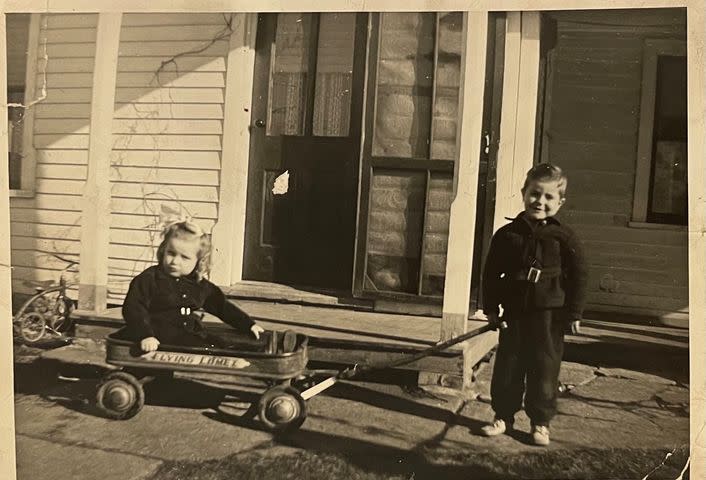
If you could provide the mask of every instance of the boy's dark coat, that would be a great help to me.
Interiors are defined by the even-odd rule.
[[[122,308],[123,317],[126,323],[128,335],[137,341],[149,337],[155,337],[163,343],[180,342],[192,336],[206,335],[200,321],[200,316],[193,312],[202,309],[218,317],[226,323],[241,331],[247,332],[254,323],[248,314],[227,300],[220,288],[204,278],[199,282],[194,274],[179,278],[173,278],[156,265],[146,269],[132,280]]]
[[[499,304],[510,313],[530,310],[564,308],[566,321],[581,320],[584,309],[587,283],[587,269],[581,244],[573,231],[553,217],[538,223],[526,218],[523,211],[510,223],[499,229],[493,237],[485,266],[483,282],[483,309],[486,314],[499,312]],[[527,274],[535,256],[539,261],[535,264],[542,272],[538,283],[527,282]]]

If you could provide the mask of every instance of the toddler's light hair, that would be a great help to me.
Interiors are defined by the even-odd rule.
[[[190,240],[200,240],[200,247],[197,256],[197,263],[194,271],[199,281],[208,276],[210,271],[211,249],[211,244],[209,236],[196,224],[187,220],[172,223],[167,225],[162,232],[163,239],[158,248],[157,253],[157,259],[160,266],[162,264],[167,244],[172,238],[176,238]]]
[[[560,167],[549,163],[539,163],[531,168],[527,173],[525,181],[522,189],[523,195],[530,181],[554,181],[558,183],[558,187],[561,198],[564,198],[569,180]]]

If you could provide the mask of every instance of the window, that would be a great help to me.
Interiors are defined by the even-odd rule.
[[[38,15],[24,14],[7,14],[7,94],[8,104],[27,104],[32,101],[33,86],[26,83],[28,78],[27,71],[28,66],[33,69],[31,77],[34,73],[38,35]],[[9,106],[8,111],[8,138],[9,182],[11,191],[29,193],[32,188],[34,180],[34,171],[33,167],[34,157],[31,144],[31,133],[32,115],[32,109]]]
[[[461,71],[463,16],[462,12],[424,13],[380,13],[374,27],[377,62],[370,86],[373,92],[372,138],[366,154],[370,172],[367,236],[362,290],[376,294],[407,295],[442,298],[444,285],[450,209],[453,194],[453,174],[456,151],[456,129]]]
[[[670,40],[646,40],[644,50],[642,92],[634,205],[633,210],[633,221],[662,224],[687,225],[687,126],[686,49],[685,42]]]

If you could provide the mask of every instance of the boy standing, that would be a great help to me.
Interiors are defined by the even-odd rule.
[[[528,173],[522,190],[524,209],[511,223],[499,229],[493,237],[487,258],[483,278],[483,309],[491,323],[499,324],[499,305],[503,307],[503,319],[508,327],[501,331],[491,384],[492,407],[495,413],[495,421],[482,429],[484,436],[500,435],[513,427],[514,415],[522,408],[523,394],[525,410],[532,423],[532,439],[535,445],[549,445],[549,424],[556,411],[559,372],[563,351],[564,332],[568,329],[577,334],[584,307],[587,279],[587,270],[579,240],[571,230],[554,218],[565,201],[567,178],[559,167],[545,163],[534,166]]]

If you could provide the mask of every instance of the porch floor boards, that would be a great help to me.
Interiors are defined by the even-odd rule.
[[[316,361],[348,364],[389,361],[412,354],[433,345],[439,341],[441,318],[362,311],[333,307],[278,303],[268,301],[238,300],[237,304],[249,314],[264,328],[270,330],[282,330],[291,329],[310,337],[309,359]],[[464,347],[475,363],[485,356],[496,343],[494,332],[489,332],[465,342],[465,346],[458,346],[404,367],[414,370],[461,375],[463,364],[462,352]],[[120,306],[100,314],[77,312],[77,335],[96,336],[99,324],[103,329],[98,336],[103,336],[111,330],[119,327],[122,322]],[[468,320],[468,331],[484,325],[484,321]],[[203,319],[207,323],[220,321],[208,315]]]

